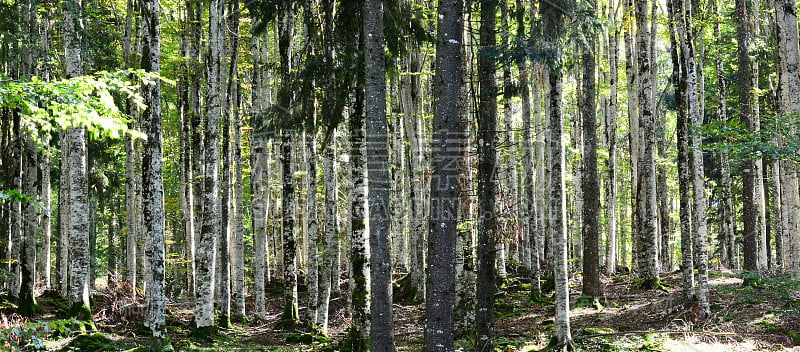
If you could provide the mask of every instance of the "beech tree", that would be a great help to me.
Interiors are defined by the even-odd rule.
[[[455,267],[455,249],[458,217],[457,208],[459,191],[457,161],[461,157],[465,141],[460,111],[462,101],[459,97],[461,84],[463,28],[463,2],[456,0],[440,0],[438,8],[438,25],[436,41],[435,90],[432,150],[431,202],[427,259],[426,306],[426,319],[424,337],[424,350],[429,351],[454,351]]]

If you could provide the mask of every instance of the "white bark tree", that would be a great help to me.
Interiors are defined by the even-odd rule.
[[[214,312],[214,291],[216,263],[215,255],[218,235],[221,230],[219,218],[220,205],[219,192],[219,161],[220,157],[219,144],[219,119],[222,114],[221,87],[220,73],[221,69],[221,56],[224,51],[223,42],[223,30],[222,21],[225,3],[221,0],[214,0],[210,3],[209,16],[209,43],[206,116],[205,135],[206,145],[204,163],[205,172],[203,182],[202,219],[200,233],[197,237],[195,263],[196,273],[195,308],[194,314],[195,326],[193,334],[199,337],[207,337],[212,333],[215,321]]]
[[[147,106],[142,115],[142,128],[147,137],[143,143],[142,178],[143,191],[142,196],[145,234],[152,236],[147,242],[146,254],[149,262],[149,272],[147,276],[147,315],[144,324],[151,329],[153,336],[161,342],[166,337],[164,329],[165,325],[165,241],[164,234],[165,230],[164,195],[162,170],[161,113],[161,95],[160,82],[156,80],[145,86],[144,93]],[[143,13],[144,42],[142,57],[142,68],[149,72],[160,74],[160,39],[159,4],[158,0],[149,0],[144,4]]]

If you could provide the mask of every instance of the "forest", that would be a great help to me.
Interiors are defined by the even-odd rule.
[[[782,351],[800,347],[800,51],[796,0],[0,0],[0,350],[147,351]]]

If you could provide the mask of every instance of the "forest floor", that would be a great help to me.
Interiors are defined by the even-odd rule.
[[[765,276],[753,281],[755,285],[743,286],[742,276],[727,272],[713,272],[710,279],[711,316],[701,322],[697,316],[698,308],[682,298],[679,273],[665,276],[665,290],[635,290],[636,280],[627,275],[604,278],[605,296],[601,302],[602,308],[576,308],[571,311],[571,327],[577,351],[800,351],[800,281],[778,276]],[[75,323],[61,319],[66,302],[51,292],[46,292],[38,298],[42,311],[35,319],[26,320],[13,313],[13,305],[6,302],[0,305],[0,350],[129,351],[148,351],[151,341],[140,326],[145,312],[141,300],[135,301],[121,293],[124,289],[98,290],[94,297],[94,318],[101,336],[95,334],[96,339],[80,338]],[[268,299],[268,315],[267,320],[234,325],[231,329],[223,329],[210,341],[200,341],[189,338],[192,304],[190,299],[168,302],[168,334],[174,348],[181,351],[337,351],[350,323],[344,298],[334,299],[331,304],[329,339],[304,331],[273,331],[273,327],[278,320],[282,302],[278,287]],[[503,282],[496,297],[496,347],[498,351],[537,351],[545,348],[553,330],[554,306],[540,302],[529,302],[530,285],[527,278],[511,276]],[[399,351],[419,351],[423,341],[424,305],[410,305],[395,303],[395,347]],[[457,350],[470,351],[473,339],[463,336],[456,341]],[[571,281],[572,303],[579,297],[580,281]]]

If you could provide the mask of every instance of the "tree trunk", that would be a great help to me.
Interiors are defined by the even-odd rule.
[[[416,299],[421,301],[425,299],[425,268],[426,222],[424,218],[425,200],[425,191],[424,168],[425,148],[423,126],[421,115],[418,111],[420,104],[420,97],[422,86],[420,76],[415,74],[402,76],[405,86],[401,95],[404,108],[404,125],[405,133],[408,139],[406,165],[409,170],[410,186],[408,190],[409,208],[409,223],[410,263],[409,272],[412,289],[415,290]],[[416,53],[409,53],[407,70],[412,73],[421,72],[420,61]]]
[[[647,288],[655,288],[659,286],[659,264],[657,240],[657,212],[655,158],[655,117],[654,84],[651,73],[653,60],[650,56],[650,31],[648,23],[648,1],[637,1],[636,6],[636,14],[637,32],[636,37],[639,91],[638,98],[640,110],[639,115],[639,153],[636,171],[638,187],[636,195],[637,233],[636,243],[637,255],[637,265],[641,279],[641,286]]]
[[[39,271],[45,288],[47,289],[51,288],[51,239],[52,235],[51,222],[52,216],[50,211],[42,211],[40,215],[40,223],[42,243],[42,249],[39,257],[40,261]],[[39,200],[45,209],[51,209],[51,179],[50,175],[51,167],[50,150],[50,141],[49,137],[43,137],[45,147],[42,153],[41,162],[39,166],[39,171],[41,174],[41,188]]]
[[[562,140],[563,115],[562,100],[562,79],[561,52],[560,47],[563,42],[564,22],[563,13],[551,3],[543,3],[540,8],[544,44],[548,49],[553,51],[555,62],[551,62],[548,73],[548,80],[550,89],[547,97],[549,114],[549,121],[547,139],[550,176],[549,180],[549,226],[553,258],[554,279],[556,295],[555,302],[555,330],[552,342],[553,346],[564,347],[570,345],[572,340],[570,328],[569,309],[569,270],[568,263],[565,197],[564,184],[564,148]]]
[[[349,118],[350,138],[350,180],[351,184],[350,213],[351,220],[350,237],[351,298],[351,304],[353,324],[349,333],[351,342],[357,350],[366,349],[369,342],[370,321],[369,317],[370,305],[368,289],[370,284],[369,258],[365,208],[367,193],[365,181],[367,172],[364,160],[364,122],[363,118],[364,100],[363,89],[356,89],[355,106]]]
[[[81,320],[92,321],[89,298],[89,264],[88,212],[87,141],[87,132],[85,127],[69,127],[64,135],[68,145],[68,152],[62,163],[69,164],[67,179],[68,185],[69,220],[68,237],[68,286],[68,301],[71,306],[69,312],[71,316]],[[66,71],[67,77],[77,77],[83,74],[81,40],[80,36],[83,31],[83,4],[79,1],[72,0],[66,4],[65,18],[66,48]]]
[[[240,321],[245,318],[245,270],[244,237],[245,233],[243,220],[244,212],[244,194],[243,190],[242,153],[241,118],[240,114],[241,88],[237,82],[236,86],[235,101],[233,105],[233,117],[234,121],[233,128],[234,137],[233,156],[233,200],[234,212],[232,228],[233,234],[233,250],[231,267],[233,278],[232,288],[233,294],[233,316]]]
[[[258,319],[266,319],[265,281],[269,267],[268,262],[269,249],[268,244],[268,232],[269,192],[269,157],[265,116],[266,108],[266,80],[264,66],[266,62],[265,44],[266,38],[254,35],[253,40],[254,61],[252,103],[253,108],[251,148],[252,172],[251,177],[253,246],[254,250],[253,264],[255,299],[255,314]]]
[[[708,274],[706,208],[705,181],[703,163],[702,142],[700,133],[692,133],[691,143],[693,203],[693,233],[695,238],[693,251],[696,255],[697,281],[697,294],[701,308],[700,318],[705,319],[710,313],[707,290]],[[702,127],[702,113],[697,85],[698,81],[694,44],[695,37],[694,33],[693,14],[690,7],[683,3],[684,9],[681,13],[682,18],[678,18],[678,33],[680,38],[684,64],[688,113],[693,131],[700,131]]]
[[[595,99],[596,70],[594,37],[590,37],[589,41],[583,49],[582,57],[583,75],[581,106],[581,113],[583,121],[583,178],[581,184],[583,188],[583,207],[582,211],[583,225],[582,230],[583,244],[583,295],[590,297],[599,304],[598,297],[603,296],[599,270],[599,225],[600,193],[597,166],[596,110]],[[596,3],[589,6],[594,7]]]
[[[282,255],[284,288],[283,301],[283,309],[278,328],[292,328],[299,324],[297,276],[297,230],[295,226],[296,210],[295,185],[292,165],[293,145],[293,131],[284,128],[281,132],[280,154],[282,186],[281,194],[282,204],[282,214],[281,218],[283,251]],[[293,5],[286,4],[278,26],[281,89],[278,99],[278,104],[284,108],[281,117],[285,121],[291,121],[292,117],[291,107],[293,103],[291,52],[294,22]]]
[[[639,80],[640,74],[645,74],[639,72],[637,52],[638,46],[633,24],[636,19],[631,17],[635,15],[634,4],[634,0],[626,0],[624,11],[623,22],[631,24],[626,27],[624,42],[625,46],[627,89],[629,134],[629,149],[631,177],[630,189],[631,209],[631,234],[638,234],[638,228],[637,206],[638,202],[638,190],[640,186],[637,172],[640,152],[639,147],[640,143],[639,120],[640,101],[638,92],[642,89]],[[625,244],[621,243],[623,252],[626,251]],[[622,255],[622,262],[626,261],[626,255]],[[634,270],[634,265],[632,262],[629,269]],[[642,51],[647,55],[647,51]]]
[[[368,178],[369,200],[370,292],[370,316],[371,322],[370,337],[371,351],[394,351],[392,305],[392,275],[390,199],[389,176],[389,148],[387,136],[386,99],[386,91],[384,35],[384,5],[382,0],[365,0],[364,5],[364,35],[366,131]]]
[[[618,90],[618,51],[620,30],[615,28],[613,32],[609,32],[608,41],[609,93],[608,108],[605,121],[604,131],[605,145],[608,151],[607,165],[607,177],[605,190],[606,196],[606,249],[605,270],[607,275],[613,275],[616,271],[616,267],[618,259],[617,244],[617,169],[617,142]],[[617,14],[616,4],[609,4],[609,23],[617,24],[616,18]]]
[[[38,310],[35,298],[36,268],[36,234],[38,227],[38,221],[36,205],[32,200],[24,203],[22,215],[24,220],[22,251],[20,256],[21,282],[19,294],[18,311],[25,316],[33,316]],[[33,138],[35,131],[31,129],[23,134],[23,142],[21,160],[24,175],[22,193],[29,197],[36,197],[39,193],[39,185],[37,161],[37,145]]]
[[[144,94],[147,106],[142,115],[142,130],[147,136],[143,143],[142,177],[143,193],[142,191],[144,224],[145,233],[152,237],[148,242],[146,252],[149,263],[149,270],[147,286],[147,315],[145,323],[151,330],[154,337],[162,341],[165,337],[165,295],[164,291],[165,279],[165,241],[164,236],[165,226],[163,177],[162,173],[161,116],[161,95],[160,82],[156,80],[145,86]],[[145,71],[160,74],[160,42],[159,3],[155,0],[145,2],[143,20],[145,33],[142,57],[142,67]]]
[[[70,185],[69,178],[69,162],[66,161],[69,154],[69,143],[66,132],[61,138],[61,162],[59,180],[58,209],[59,207],[59,230],[57,252],[57,266],[58,276],[57,280],[59,291],[63,297],[68,297],[69,269],[68,265],[69,259],[69,233],[70,229],[69,192]],[[11,209],[10,205],[7,209]]]
[[[205,166],[204,129],[205,124],[201,106],[201,79],[203,75],[201,71],[203,67],[200,61],[200,46],[202,34],[202,20],[203,6],[198,0],[187,0],[187,16],[190,22],[189,27],[190,32],[189,39],[189,56],[191,79],[189,83],[189,102],[191,114],[189,119],[193,129],[191,139],[192,163],[192,187],[193,197],[194,231],[190,244],[190,254],[189,258],[192,271],[190,276],[189,291],[196,296],[197,278],[198,269],[196,265],[198,248],[202,231],[203,212]]]
[[[324,150],[323,163],[325,203],[324,239],[323,252],[319,275],[320,277],[318,309],[317,320],[315,324],[320,328],[323,333],[327,333],[329,304],[332,291],[332,285],[338,285],[338,271],[335,270],[335,261],[337,260],[338,244],[337,190],[336,171],[336,160],[334,151],[335,137],[329,143]]]
[[[740,119],[741,123],[748,128],[752,126],[753,110],[753,100],[752,96],[753,84],[753,77],[751,69],[750,53],[749,49],[751,40],[750,25],[751,21],[750,8],[751,0],[735,0],[735,16],[737,28],[738,60],[738,72]],[[758,263],[758,210],[755,197],[756,187],[755,161],[751,160],[745,160],[742,165],[743,219],[744,230],[743,239],[744,269],[752,271],[759,270]]]
[[[216,264],[215,257],[218,235],[221,231],[220,226],[220,200],[219,163],[220,159],[219,142],[220,133],[219,128],[219,119],[222,114],[222,88],[220,83],[221,57],[224,51],[223,40],[224,31],[222,23],[225,2],[219,0],[214,0],[210,3],[209,26],[209,42],[206,116],[205,133],[205,144],[202,212],[202,226],[197,241],[195,261],[196,273],[195,308],[195,336],[204,336],[211,333],[215,326],[214,308],[214,291]]]
[[[496,74],[497,68],[493,58],[485,55],[478,55],[478,79],[480,88],[477,119],[477,150],[478,154],[477,187],[478,213],[477,267],[475,317],[475,347],[476,351],[493,350],[494,334],[493,330],[495,283],[495,249],[503,247],[503,240],[497,238],[496,191],[497,186],[495,176],[497,164],[497,91]],[[479,29],[480,47],[489,48],[496,46],[496,17],[498,4],[496,0],[480,0],[480,10],[481,24]]]
[[[308,292],[307,321],[312,324],[316,324],[318,314],[320,269],[321,265],[319,251],[320,246],[317,201],[317,156],[315,148],[317,144],[316,131],[310,131],[305,134],[306,145],[305,146],[308,157],[306,164],[308,174],[307,177],[307,218],[308,257],[307,282]]]
[[[460,89],[462,83],[463,55],[461,46],[463,39],[463,3],[458,0],[440,0],[438,8],[438,25],[434,87],[435,96],[434,107],[432,151],[433,163],[431,182],[431,187],[427,277],[424,346],[425,351],[454,351],[455,258],[458,217],[459,188],[458,161],[463,155],[466,138],[462,130]]]
[[[677,122],[676,127],[678,159],[678,170],[680,202],[680,213],[681,251],[682,261],[681,266],[684,294],[687,299],[694,299],[695,289],[692,232],[692,203],[691,192],[692,182],[689,149],[689,122],[686,89],[687,84],[686,63],[679,54],[679,50],[685,40],[682,35],[679,40],[678,31],[683,29],[683,4],[671,1],[667,4],[670,8],[670,38],[672,46],[671,53],[673,64],[672,80],[675,87],[675,92],[677,111]],[[677,24],[681,29],[676,28]]]
[[[780,68],[780,111],[785,115],[791,116],[793,122],[798,120],[797,116],[800,112],[800,64],[800,47],[798,47],[798,34],[796,5],[794,1],[784,0],[776,0],[775,4],[778,39],[778,48]],[[800,231],[800,222],[797,218],[800,214],[800,201],[798,197],[798,185],[797,166],[791,162],[781,162],[781,189],[785,199],[783,203],[787,220],[786,229],[787,241],[782,245],[790,249],[786,258],[791,258],[791,263],[783,263],[793,271],[800,269],[800,249],[797,245],[798,231]],[[792,128],[790,133],[796,133],[795,128]],[[788,143],[782,139],[781,144]]]

